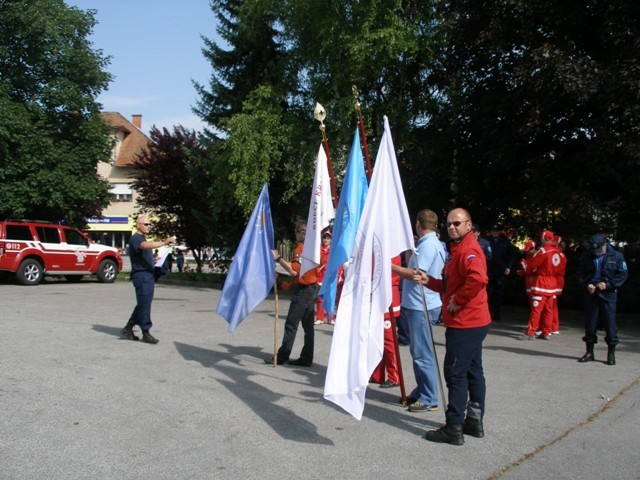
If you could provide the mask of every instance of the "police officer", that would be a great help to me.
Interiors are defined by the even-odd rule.
[[[589,249],[583,253],[577,272],[578,281],[585,290],[585,335],[582,340],[586,343],[586,352],[578,361],[582,363],[594,360],[594,346],[597,341],[597,331],[598,319],[602,320],[606,332],[605,341],[608,346],[607,365],[615,365],[615,347],[619,343],[616,320],[617,289],[624,284],[628,276],[627,266],[623,255],[614,249],[602,235],[598,234],[591,237]]]
[[[505,278],[510,274],[515,258],[515,252],[511,243],[505,236],[501,234],[502,227],[497,224],[492,224],[489,229],[490,234],[488,238],[491,251],[491,257],[487,258],[489,282],[487,289],[489,305],[492,320],[497,322],[501,320],[500,315],[500,311],[503,301],[503,294]]]

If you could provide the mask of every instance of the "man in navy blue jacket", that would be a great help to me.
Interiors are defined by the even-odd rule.
[[[606,332],[605,341],[608,346],[607,365],[615,365],[615,348],[619,342],[616,319],[617,290],[626,282],[628,275],[627,266],[623,255],[614,249],[603,236],[598,234],[591,237],[589,249],[583,253],[577,272],[578,281],[585,290],[585,335],[583,339],[586,345],[586,352],[578,361],[582,363],[594,360],[594,346],[597,341],[597,331],[598,319],[602,320]]]

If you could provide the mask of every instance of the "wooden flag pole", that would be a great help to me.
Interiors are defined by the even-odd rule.
[[[366,172],[367,178],[369,182],[371,180],[372,172],[369,150],[368,151],[367,139],[365,130],[364,123],[361,111],[361,105],[359,101],[359,93],[358,88],[354,85],[352,85],[352,91],[353,95],[356,100],[354,107],[357,115],[361,141],[362,142],[361,147],[363,151],[365,160]]]

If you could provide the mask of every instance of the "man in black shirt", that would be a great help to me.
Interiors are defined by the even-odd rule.
[[[149,233],[152,225],[149,220],[148,216],[143,214],[138,217],[136,223],[137,232],[131,238],[129,242],[129,253],[131,264],[131,280],[135,288],[137,303],[127,324],[120,333],[123,337],[133,340],[139,340],[132,329],[137,323],[143,332],[142,341],[151,344],[157,344],[158,340],[151,335],[150,330],[152,323],[150,315],[155,283],[154,272],[154,259],[152,250],[175,242],[175,237],[169,237],[163,241],[147,241],[146,237]]]

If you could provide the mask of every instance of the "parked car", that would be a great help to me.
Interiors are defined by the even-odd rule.
[[[18,282],[24,285],[38,285],[45,275],[64,276],[68,281],[75,282],[80,281],[84,275],[95,275],[101,283],[110,283],[114,282],[123,265],[116,248],[94,243],[87,235],[72,227],[51,222],[23,220],[0,220],[0,271],[13,272]]]

